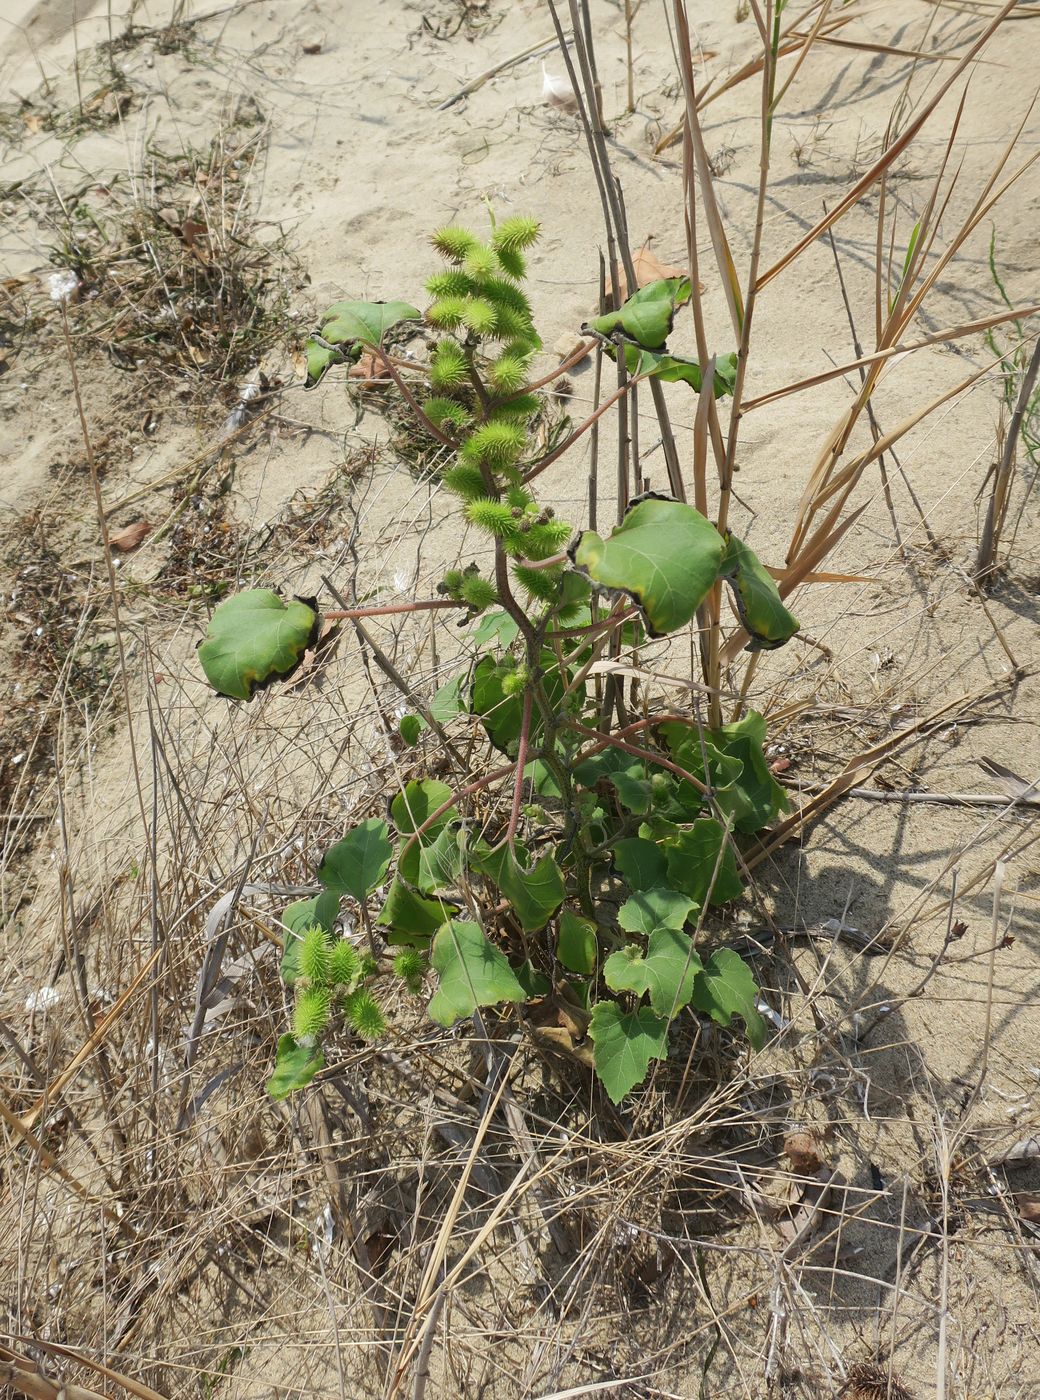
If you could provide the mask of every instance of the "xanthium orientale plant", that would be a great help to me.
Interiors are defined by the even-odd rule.
[[[445,264],[426,284],[432,301],[424,316],[407,303],[337,302],[307,345],[309,383],[367,350],[383,360],[420,423],[450,454],[441,484],[493,546],[493,568],[450,569],[434,598],[392,610],[461,609],[471,626],[472,664],[433,696],[425,712],[401,719],[401,736],[409,746],[433,745],[456,714],[476,716],[500,762],[480,779],[466,773],[456,787],[426,776],[409,781],[391,802],[388,817],[364,820],[329,850],[316,872],[323,893],[286,908],[282,976],[296,996],[293,1030],[281,1037],[269,1091],[278,1098],[307,1083],[323,1066],[322,1037],[343,1020],[363,1040],[385,1030],[377,989],[393,975],[416,995],[435,982],[427,1014],[446,1028],[481,1008],[558,999],[591,1040],[596,1074],[615,1103],[643,1081],[653,1060],[667,1057],[670,1025],[689,1007],[726,1027],[738,1016],[752,1045],[761,1045],[764,1031],[752,969],[728,948],[706,949],[700,935],[706,911],[741,895],[740,845],[788,807],[764,757],[765,720],[757,713],[706,729],[689,712],[630,719],[620,688],[596,679],[592,667],[609,646],[614,657],[690,626],[707,595],[725,581],[753,650],[781,646],[799,627],[754,552],[685,503],[651,494],[633,500],[610,535],[576,530],[535,498],[533,480],[591,425],[539,458],[529,426],[542,405],[530,366],[541,345],[525,290],[525,258],[540,232],[533,219],[514,217],[495,224],[486,243],[457,225],[441,229],[431,239]],[[296,668],[323,623],[316,603],[257,588],[231,597],[216,609],[198,656],[210,682],[220,694],[240,700]],[[676,311],[691,295],[686,278],[653,281],[585,327],[613,359],[623,354],[630,385],[656,376],[700,388],[700,367],[666,349]],[[414,393],[385,347],[387,332],[424,321],[435,335],[422,393]],[[473,835],[466,806],[476,794],[505,783],[499,829]],[[333,931],[346,897],[369,939],[365,952]],[[731,391],[735,357],[717,356],[713,392]],[[479,922],[464,913],[462,879],[483,896]],[[360,608],[324,617],[360,617],[385,610]]]

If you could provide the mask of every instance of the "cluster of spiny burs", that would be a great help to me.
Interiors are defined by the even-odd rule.
[[[558,554],[572,535],[571,527],[540,507],[524,483],[519,465],[527,455],[530,421],[539,412],[540,400],[527,390],[531,360],[541,347],[523,285],[526,276],[525,253],[539,237],[539,224],[519,215],[494,224],[486,244],[458,225],[441,228],[430,240],[448,264],[425,284],[434,301],[426,313],[428,323],[443,333],[431,356],[430,379],[434,395],[422,405],[428,418],[457,444],[457,461],[443,474],[443,484],[463,500],[466,519],[492,536],[512,560],[512,575],[528,597],[552,604],[560,597],[561,565],[537,569],[528,566]],[[452,570],[445,577],[440,591],[478,611],[500,602],[495,585],[472,566],[464,571]]]
[[[327,1029],[335,1006],[342,1011],[348,1023],[359,1037],[367,1041],[377,1040],[385,1029],[385,1019],[378,1003],[364,982],[377,971],[375,960],[359,953],[349,941],[341,939],[331,945],[322,927],[314,926],[303,934],[300,953],[300,977],[297,983],[293,1023],[294,1036],[301,1045],[313,1046]],[[419,991],[425,964],[421,956],[409,948],[398,953],[392,968],[413,993]]]

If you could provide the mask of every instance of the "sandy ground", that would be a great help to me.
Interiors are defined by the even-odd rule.
[[[191,655],[222,576],[313,592],[324,574],[392,599],[426,591],[465,541],[430,479],[410,468],[379,396],[300,390],[299,340],[323,305],[340,296],[422,298],[430,227],[455,218],[479,225],[484,201],[543,221],[531,292],[546,345],[577,329],[596,304],[599,204],[576,118],[542,102],[542,57],[519,60],[444,111],[439,105],[485,71],[554,37],[541,0],[333,3],[139,5],[130,38],[119,6],[6,0],[0,20],[0,312],[0,541],[4,558],[4,1022],[51,1081],[87,1036],[70,989],[78,965],[99,1018],[140,971],[162,924],[168,959],[154,1024],[189,1024],[210,911],[249,855],[261,881],[281,887],[306,878],[306,857],[377,793],[394,766],[357,650],[344,641],[323,683],[234,713],[201,686]],[[795,608],[811,638],[766,659],[753,689],[795,788],[828,778],[856,753],[966,696],[917,742],[758,872],[762,900],[786,928],[840,919],[884,943],[867,958],[846,942],[792,943],[792,956],[824,1019],[815,1024],[791,981],[789,1043],[758,1058],[739,1112],[774,1124],[757,1147],[775,1162],[777,1126],[816,1125],[851,1194],[836,1253],[782,1264],[775,1227],[747,1210],[668,1266],[645,1203],[685,1200],[682,1173],[751,1142],[704,1137],[694,1108],[640,1140],[648,1174],[593,1152],[573,1169],[593,1204],[612,1198],[611,1235],[584,1239],[592,1270],[521,1243],[531,1224],[493,1235],[442,1317],[427,1395],[835,1395],[851,1367],[879,1356],[915,1396],[1040,1396],[1036,1238],[1013,1196],[1040,1188],[1038,1163],[1004,1174],[998,1156],[1040,1129],[1038,864],[1029,814],[901,800],[906,791],[998,794],[984,759],[1033,781],[1038,775],[1037,497],[1025,495],[1007,571],[984,610],[966,583],[979,527],[978,491],[995,454],[1000,385],[989,375],[902,441],[891,487],[899,541],[877,476],[859,488],[867,509],[829,565],[869,581],[803,589]],[[423,1073],[406,1091],[385,1064],[325,1111],[325,1130],[263,1106],[268,1004],[233,984],[194,1067],[214,1095],[160,1151],[128,1066],[160,1061],[144,999],[68,1096],[63,1162],[101,1193],[107,1156],[131,1173],[157,1225],[148,1243],[113,1238],[9,1140],[1,1207],[12,1227],[2,1291],[10,1333],[78,1347],[169,1395],[387,1394],[344,1226],[327,1181],[335,1161],[370,1249],[424,1200],[441,1209],[460,1167],[430,1145],[437,1108],[420,1019],[397,1048]],[[264,292],[283,328],[218,353],[188,326],[115,349],[88,299],[70,305],[69,329],[111,529],[147,519],[153,533],[118,562],[136,743],[131,749],[90,475],[49,274],[103,249],[138,208],[169,209],[182,231],[201,199],[229,236],[263,252]],[[909,78],[913,111],[945,65],[825,44],[806,62],[776,121],[764,261],[771,264],[872,161]],[[669,263],[685,261],[680,148],[653,155],[681,109],[664,10],[646,5],[635,18],[634,112],[627,113],[623,6],[592,3],[613,163],[624,187],[631,237]],[[736,527],[769,563],[782,561],[805,474],[851,386],[842,378],[747,416]],[[1023,156],[1040,142],[1033,96],[1040,24],[1030,11],[998,33],[968,85],[956,151],[962,173],[942,220],[953,231],[1021,122]],[[770,284],[757,312],[750,396],[854,357],[827,241]],[[1036,301],[1039,180],[1028,171],[948,268],[919,323],[922,336],[998,308],[989,251],[1015,304]],[[705,132],[739,267],[750,247],[758,153],[754,82],[738,85],[705,110]],[[979,335],[906,358],[885,376],[875,404],[883,431],[993,358]],[[842,33],[881,46],[946,53],[979,31],[972,12],[881,0]],[[861,339],[870,340],[876,203],[873,193],[838,225],[836,243]],[[896,168],[897,263],[948,138],[955,95]],[[693,7],[701,73],[727,75],[746,61],[754,22],[727,7]],[[578,525],[588,506],[584,445],[547,474],[545,497]],[[451,658],[406,629],[396,655],[426,685]],[[12,1049],[2,1071],[4,1096],[24,1115],[39,1089]],[[658,490],[667,482],[649,402],[641,402],[644,473]],[[95,1074],[123,1095],[121,1144],[91,1102]],[[264,946],[262,902],[235,925],[234,952]],[[580,1285],[562,1317],[541,1304],[542,1275]],[[711,330],[730,349],[723,293],[705,272]],[[688,440],[695,401],[670,390],[680,444]],[[408,1315],[404,1265],[380,1306]],[[528,1067],[521,1094],[538,1122],[540,1071]],[[241,392],[262,383],[282,390],[246,412]],[[573,414],[592,397],[589,371],[574,375]],[[139,809],[134,765],[159,795]],[[951,917],[967,925],[935,967]],[[135,884],[151,856],[167,885]]]

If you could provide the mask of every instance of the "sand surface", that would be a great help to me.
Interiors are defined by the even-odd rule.
[[[382,720],[397,702],[345,637],[321,682],[237,711],[207,693],[192,656],[221,578],[314,593],[326,577],[385,600],[425,595],[467,542],[456,511],[412,460],[382,393],[348,393],[342,372],[314,394],[302,391],[299,344],[322,307],[341,296],[422,300],[434,225],[522,211],[542,220],[530,289],[546,347],[575,332],[595,307],[603,226],[578,118],[543,101],[543,66],[561,75],[553,31],[542,0],[138,4],[130,28],[121,3],[3,0],[0,16],[0,548],[3,560],[3,1020],[33,1062],[0,1048],[0,1092],[23,1115],[89,1036],[72,987],[79,976],[101,1018],[164,941],[156,1004],[145,990],[71,1087],[49,1131],[67,1169],[105,1196],[105,1163],[134,1180],[135,1241],[58,1187],[8,1132],[0,1209],[7,1331],[81,1349],[169,1396],[389,1395],[377,1363],[380,1317],[408,1316],[428,1235],[374,1268],[385,1296],[359,1298],[355,1233],[372,1255],[427,1210],[440,1221],[467,1147],[445,1148],[427,1025],[416,1012],[393,1046],[413,1078],[377,1064],[314,1115],[275,1112],[262,1096],[277,994],[272,961],[230,979],[195,1058],[191,1091],[207,1097],[172,1136],[184,1040],[216,903],[242,876],[279,889],[307,879],[307,861],[403,769]],[[821,1013],[815,1024],[791,976],[782,983],[792,1027],[733,1094],[733,1137],[704,1135],[701,1101],[632,1126],[646,1170],[588,1147],[581,1093],[566,1100],[571,1148],[545,1125],[560,1106],[532,1057],[517,1085],[554,1187],[576,1195],[566,1256],[531,1202],[490,1236],[441,1317],[426,1396],[832,1396],[855,1365],[880,1357],[914,1396],[1040,1396],[1036,1237],[1015,1199],[1040,1187],[1040,1163],[1004,1173],[999,1154],[1040,1130],[1040,941],[1035,811],[904,801],[905,792],[998,795],[988,759],[1032,782],[1040,775],[1037,496],[1018,484],[1008,569],[983,608],[969,586],[984,480],[997,452],[1001,384],[991,372],[899,442],[889,505],[876,472],[858,487],[865,510],[827,565],[863,581],[803,588],[794,601],[809,642],[767,656],[752,686],[793,789],[811,789],[877,742],[943,712],[874,776],[757,872],[763,905],[788,929],[839,919],[883,943],[867,958],[846,941],[792,942],[791,958]],[[771,265],[876,158],[895,106],[908,121],[947,66],[848,45],[815,49],[777,115],[763,262]],[[681,99],[663,7],[644,3],[634,20],[634,112],[626,113],[624,6],[592,0],[604,103],[633,244],[685,265],[681,149],[653,150],[679,118]],[[759,1113],[762,1154],[775,1163],[782,1128],[815,1125],[850,1194],[836,1249],[784,1262],[776,1227],[744,1206],[711,1230],[703,1253],[665,1245],[714,1156],[747,1148]],[[271,326],[223,343],[172,290],[137,341],[113,343],[145,282],[137,263],[119,299],[92,304],[98,268],[139,216],[184,225],[202,208],[241,265],[242,293],[271,308]],[[807,470],[853,388],[848,376],[747,416],[733,524],[768,563],[781,564]],[[1040,20],[1024,5],[971,72],[954,149],[961,173],[941,219],[952,236],[1021,125],[1008,175],[1040,144],[1034,97]],[[766,288],[756,312],[750,397],[855,358],[830,246],[824,239]],[[1013,185],[946,269],[918,324],[920,338],[1000,308],[989,256],[1014,304],[1037,302],[1040,179],[1033,168]],[[741,270],[751,244],[759,157],[755,81],[723,93],[703,115],[718,199]],[[51,273],[71,264],[80,277],[68,327],[110,529],[148,520],[152,533],[117,562],[135,744],[131,745],[97,514]],[[981,28],[976,8],[877,0],[841,32],[846,40],[937,54],[959,52]],[[886,374],[874,402],[884,432],[994,358],[981,333],[907,356]],[[889,187],[897,265],[946,147],[962,84],[898,164]],[[836,228],[836,246],[860,338],[871,341],[877,199],[873,191]],[[691,6],[700,77],[722,79],[747,61],[755,21],[727,6]],[[544,477],[544,497],[577,526],[588,519],[588,455],[584,441]],[[420,628],[377,633],[428,694],[454,660]],[[274,902],[262,892],[235,919],[228,958],[265,948]],[[644,476],[659,491],[668,483],[649,396],[639,401]],[[719,352],[733,347],[724,298],[705,243],[706,309]],[[681,451],[689,441],[696,400],[679,385],[668,390]],[[131,1069],[154,1063],[163,1134]],[[572,417],[592,400],[589,368],[573,375]],[[115,1128],[96,1105],[99,1076],[119,1105]],[[461,1051],[446,1081],[469,1109]],[[487,1202],[467,1204],[461,1234],[478,1230]],[[472,79],[514,58],[501,72],[442,110]],[[546,1278],[570,1301],[561,1314],[543,1301]],[[952,919],[967,925],[936,967]]]

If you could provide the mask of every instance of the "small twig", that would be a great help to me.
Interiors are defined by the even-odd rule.
[[[1040,807],[1040,795],[1015,797],[993,794],[969,793],[942,793],[922,791],[893,792],[861,787],[854,787],[848,791],[848,796],[882,802],[903,803],[926,803],[956,806],[989,806],[1006,808],[1010,811],[1017,806]]]
[[[402,614],[439,609],[464,607],[467,605],[448,599],[436,599],[400,604],[336,610],[324,612],[323,617],[327,620],[354,620],[367,617]]]

